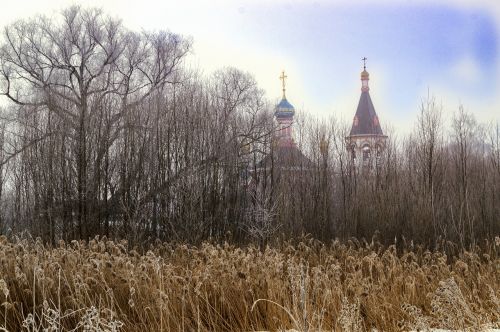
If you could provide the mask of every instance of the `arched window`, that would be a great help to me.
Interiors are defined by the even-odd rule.
[[[363,161],[365,162],[369,161],[371,155],[371,151],[369,146],[368,145],[364,145],[362,149],[363,157]]]
[[[382,152],[382,148],[380,144],[378,144],[375,146],[376,152],[376,158],[379,159],[380,159]]]
[[[352,144],[351,147],[351,156],[352,160],[355,160],[356,158],[356,144]]]

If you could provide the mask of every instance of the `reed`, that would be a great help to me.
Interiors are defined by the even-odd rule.
[[[477,331],[488,328],[500,328],[500,242],[488,242],[483,247],[449,256],[441,251],[429,251],[419,247],[398,249],[394,246],[384,247],[376,243],[361,243],[354,239],[345,243],[333,242],[328,245],[309,239],[295,245],[285,243],[277,247],[258,248],[253,246],[242,247],[205,243],[198,247],[171,243],[158,243],[143,251],[130,247],[126,242],[97,238],[87,243],[81,241],[61,242],[55,247],[47,247],[41,241],[0,237],[0,244],[0,317],[0,331],[247,331],[293,329],[300,331],[377,331],[425,330],[435,328]]]

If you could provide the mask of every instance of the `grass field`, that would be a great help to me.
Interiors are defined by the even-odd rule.
[[[500,327],[500,241],[485,243],[473,251],[460,251],[451,244],[439,251],[431,252],[418,247],[395,250],[395,246],[386,247],[351,240],[344,244],[336,242],[326,245],[310,239],[273,248],[239,247],[206,243],[198,247],[158,243],[143,252],[129,247],[126,242],[114,242],[103,238],[85,242],[60,243],[52,249],[37,241],[24,239],[10,240],[0,236],[0,331],[246,331],[292,329],[303,331],[372,331],[424,331],[430,328],[476,331]]]

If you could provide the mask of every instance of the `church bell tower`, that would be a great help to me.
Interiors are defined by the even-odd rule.
[[[383,132],[369,93],[369,74],[366,70],[366,58],[361,59],[364,61],[363,71],[361,73],[361,94],[349,136],[346,137],[347,145],[353,161],[356,166],[360,165],[364,167],[370,167],[374,165],[379,158],[381,152],[385,149],[387,137]]]

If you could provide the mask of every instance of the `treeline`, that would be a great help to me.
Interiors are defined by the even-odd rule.
[[[5,28],[0,48],[0,93],[9,101],[1,111],[0,140],[0,232],[15,233],[25,230],[51,243],[61,239],[87,239],[96,235],[123,238],[136,242],[155,239],[197,242],[207,239],[262,243],[308,233],[320,239],[378,236],[381,241],[408,240],[433,245],[438,239],[453,241],[465,247],[500,233],[500,126],[478,124],[471,113],[461,108],[455,113],[450,128],[445,128],[441,108],[430,97],[422,104],[413,135],[398,139],[389,133],[388,146],[373,168],[368,170],[355,166],[347,151],[345,139],[349,126],[334,118],[323,122],[302,115],[294,125],[297,145],[313,164],[291,172],[277,162],[261,168],[260,161],[275,152],[273,107],[250,74],[231,68],[223,69],[207,77],[185,64],[192,46],[188,38],[169,32],[133,32],[99,10],[70,7],[57,18],[38,17],[17,22]]]

